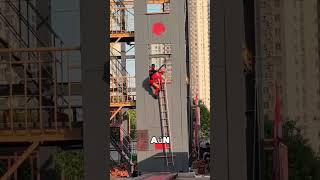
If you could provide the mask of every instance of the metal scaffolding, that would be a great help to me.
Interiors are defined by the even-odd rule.
[[[6,5],[7,11],[0,11],[0,25],[6,25],[5,31],[11,36],[0,35],[0,137],[0,143],[31,144],[22,152],[0,157],[1,162],[7,161],[6,165],[7,173],[1,178],[18,178],[17,168],[27,159],[33,158],[32,154],[37,153],[40,144],[49,142],[58,145],[63,142],[72,141],[82,142],[82,124],[81,113],[82,109],[81,98],[81,79],[75,78],[81,73],[80,47],[63,48],[63,42],[37,8],[36,4],[31,1],[25,1],[22,8],[22,1],[5,0],[0,3],[0,7]],[[111,147],[121,155],[121,160],[111,160],[117,165],[123,162],[131,162],[132,146],[131,148],[130,125],[125,128],[122,123],[126,120],[130,124],[126,110],[135,108],[135,77],[126,72],[126,59],[134,59],[134,55],[127,55],[134,48],[133,1],[124,1],[110,0],[111,17],[110,22],[110,41],[121,46],[110,46],[114,50],[110,55],[110,96],[110,107],[112,114],[109,122],[111,127],[120,130],[121,138],[111,135],[112,141]],[[33,169],[34,178],[40,179],[38,169]],[[15,164],[10,160],[13,156],[18,160]],[[128,49],[125,48],[125,44],[132,46]],[[41,22],[35,26],[33,21]],[[27,14],[20,12],[28,10]],[[31,16],[37,18],[32,20]],[[42,31],[38,29],[41,25]],[[44,30],[47,34],[43,35]]]
[[[0,112],[3,116],[0,126],[1,129],[13,131],[18,130],[23,130],[27,131],[31,129],[38,129],[43,130],[50,129],[58,131],[59,129],[64,128],[72,129],[73,117],[73,112],[77,108],[72,106],[71,97],[71,83],[69,79],[69,69],[67,69],[68,87],[67,94],[63,90],[63,76],[58,77],[58,71],[64,72],[62,59],[58,59],[59,56],[66,56],[73,51],[77,51],[79,49],[66,49],[44,48],[42,49],[1,49],[2,61],[0,61],[1,73],[0,77],[3,77],[0,82],[1,92],[0,97],[2,102],[2,107],[0,108]],[[66,63],[70,64],[69,59],[65,59]],[[27,59],[24,57],[30,57]]]

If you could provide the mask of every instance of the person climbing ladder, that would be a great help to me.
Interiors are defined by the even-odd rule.
[[[165,72],[165,68],[164,70],[165,65],[163,65],[157,70],[155,70],[155,64],[152,64],[150,69],[149,72],[150,81],[149,79],[150,86],[154,88],[155,89],[154,98],[157,98],[163,86],[163,76]]]

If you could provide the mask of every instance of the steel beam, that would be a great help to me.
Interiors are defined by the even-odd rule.
[[[110,122],[117,114],[117,113],[121,112],[120,111],[123,107],[124,106],[120,106],[112,115],[110,118]]]
[[[85,180],[99,179],[103,180],[108,178],[109,148],[109,140],[108,136],[109,132],[109,123],[106,124],[106,118],[109,119],[109,112],[107,111],[109,100],[109,85],[110,77],[108,76],[104,78],[104,66],[108,72],[109,70],[109,48],[109,34],[110,12],[108,12],[110,1],[100,0],[91,1],[85,0],[80,0],[80,25],[81,51],[82,91],[84,123],[84,160]]]

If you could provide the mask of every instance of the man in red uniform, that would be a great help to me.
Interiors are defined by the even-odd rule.
[[[149,71],[149,76],[150,78],[149,82],[151,86],[155,89],[155,94],[154,92],[155,98],[158,96],[162,86],[163,86],[163,75],[165,72],[165,70],[160,67],[159,70],[155,70],[155,65],[153,64],[152,63],[151,68]]]

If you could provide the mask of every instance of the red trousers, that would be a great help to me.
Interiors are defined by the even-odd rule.
[[[155,89],[155,94],[157,97],[161,89],[162,83],[163,83],[161,79],[150,79],[149,81],[150,85],[154,87]],[[153,85],[155,84],[159,85],[157,86]]]

